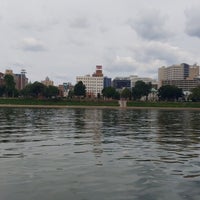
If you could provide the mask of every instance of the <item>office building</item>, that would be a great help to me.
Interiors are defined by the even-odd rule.
[[[192,65],[188,65],[188,64],[183,63],[179,65],[174,65],[167,67],[162,67],[158,69],[158,73],[159,87],[160,87],[164,85],[174,85],[182,89],[184,90],[182,91],[189,91],[195,87],[197,87],[199,84],[199,66],[196,64]]]
[[[83,83],[86,87],[86,96],[89,97],[97,97],[102,94],[102,91],[104,87],[104,79],[102,71],[102,66],[98,65],[96,67],[96,71],[92,76],[88,75],[82,76],[77,76],[76,78],[76,82],[82,81]]]

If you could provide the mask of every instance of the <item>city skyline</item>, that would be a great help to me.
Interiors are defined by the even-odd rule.
[[[185,63],[193,64],[199,62],[200,38],[200,26],[198,22],[200,19],[200,2],[197,0],[177,0],[171,1],[149,0],[147,5],[145,0],[138,1],[134,0],[103,0],[99,1],[85,0],[78,0],[74,1],[68,0],[49,1],[43,0],[18,0],[17,2],[9,0],[0,0],[0,15],[1,35],[0,40],[1,44],[0,51],[1,55],[0,64],[0,71],[3,72],[10,67],[15,72],[20,72],[22,68],[27,70],[27,76],[31,82],[44,80],[48,76],[57,85],[64,82],[70,82],[75,83],[76,76],[88,74],[93,72],[96,65],[102,65],[104,74],[109,77],[136,75],[146,77],[157,78],[158,67],[164,66],[169,66],[174,64]]]

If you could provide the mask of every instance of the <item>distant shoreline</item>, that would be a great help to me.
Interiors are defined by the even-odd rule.
[[[112,109],[129,110],[137,110],[141,109],[156,110],[195,110],[200,111],[200,108],[186,107],[149,107],[143,106],[145,107],[139,106],[129,106],[125,107],[115,106],[101,106],[79,105],[81,106],[77,105],[26,105],[8,104],[0,104],[0,108],[80,108],[97,109]]]

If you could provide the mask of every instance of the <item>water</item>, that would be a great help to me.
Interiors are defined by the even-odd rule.
[[[139,200],[155,200],[159,199],[166,200],[170,199],[177,200],[200,200],[200,111],[148,110],[149,109],[138,110],[92,109],[28,109],[0,108],[0,200],[7,200],[75,200]]]

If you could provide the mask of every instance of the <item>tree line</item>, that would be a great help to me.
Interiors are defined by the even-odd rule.
[[[157,90],[152,91],[153,87],[151,83],[146,83],[143,81],[137,81],[134,87],[130,88],[125,88],[120,91],[121,92],[117,91],[114,87],[106,87],[102,90],[102,94],[103,98],[108,99],[118,99],[123,98],[129,100],[133,100],[137,101],[142,99],[140,98],[142,98],[147,101],[149,100],[149,95],[150,93],[154,93],[154,95],[158,98],[155,100],[164,101],[172,101],[185,100],[200,101],[200,86],[198,86],[190,91],[190,93],[186,98],[185,96],[182,89],[179,88],[173,85],[168,85],[162,86]],[[81,81],[76,84],[74,88],[73,95],[71,96],[79,96],[86,97],[86,88],[84,84]]]
[[[54,86],[47,86],[39,82],[30,83],[22,90],[18,91],[15,86],[16,84],[12,75],[5,75],[3,80],[4,84],[0,85],[0,97],[4,96],[5,97],[17,97],[19,96],[27,98],[44,98],[42,97],[49,98],[56,97],[59,95],[59,91],[58,87]],[[123,88],[120,92],[113,87],[105,87],[102,91],[102,97],[105,99],[118,99],[123,98],[129,100],[135,100],[135,101],[143,99],[147,101],[150,93],[152,93],[152,88],[153,88],[151,83],[146,83],[143,81],[137,81],[134,87],[130,88]],[[166,101],[177,101],[180,99],[184,99],[185,97],[182,89],[172,85],[166,85],[161,87],[156,91],[154,91],[157,100]],[[85,98],[86,96],[86,87],[81,80],[75,85],[73,90],[69,91],[68,98],[80,97]],[[187,99],[194,101],[200,101],[200,86],[195,87],[197,88],[192,89],[190,94],[188,95]],[[97,98],[101,98],[101,94],[98,94]]]
[[[47,86],[41,83],[36,81],[37,82],[27,84],[24,89],[20,90],[17,90],[15,86],[16,84],[12,75],[6,74],[4,77],[3,83],[0,87],[0,96],[9,97],[20,97],[18,96],[30,98],[32,97],[35,98],[43,97],[48,98],[57,97],[59,93],[59,91],[58,87],[54,86]]]

